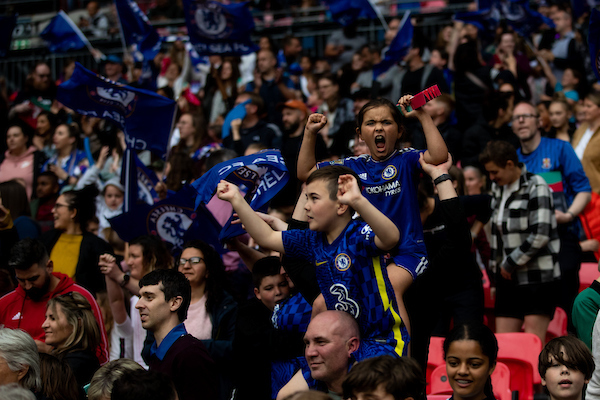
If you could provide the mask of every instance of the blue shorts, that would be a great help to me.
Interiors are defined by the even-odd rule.
[[[402,255],[395,255],[392,259],[396,266],[400,267],[408,271],[412,275],[413,281],[427,269],[428,265],[428,260],[426,256],[419,257],[418,255],[408,254],[404,254]]]

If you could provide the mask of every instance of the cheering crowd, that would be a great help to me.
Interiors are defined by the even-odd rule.
[[[144,149],[137,155],[152,184],[138,201],[152,204],[179,196],[216,165],[232,167],[238,157],[258,162],[268,149],[279,150],[289,175],[266,209],[253,210],[246,195],[250,162],[213,185],[206,207],[220,228],[233,218],[232,226],[242,225],[247,233],[227,240],[222,247],[202,235],[214,222],[184,225],[176,211],[143,235],[123,241],[135,227],[117,227],[111,219],[123,215],[127,188],[121,178],[127,136],[114,121],[79,114],[57,101],[57,86],[72,77],[76,59],[54,72],[45,60],[34,64],[21,90],[0,93],[0,131],[5,133],[6,150],[0,155],[0,348],[0,399],[297,399],[384,398],[425,400],[425,371],[431,336],[443,336],[447,375],[456,400],[495,398],[490,379],[499,353],[495,333],[526,331],[546,343],[547,329],[558,308],[567,315],[569,336],[551,340],[540,354],[539,372],[552,400],[600,396],[600,375],[595,375],[592,354],[600,357],[600,280],[579,295],[579,272],[582,261],[597,262],[600,249],[600,82],[588,45],[589,12],[576,17],[570,3],[539,2],[536,7],[553,22],[526,38],[502,22],[493,33],[478,23],[456,21],[443,27],[436,37],[427,37],[415,19],[411,44],[402,60],[383,72],[378,67],[406,22],[392,18],[383,43],[368,43],[353,23],[332,34],[320,58],[304,55],[300,38],[288,35],[280,43],[261,37],[258,51],[241,57],[211,55],[206,64],[195,64],[183,41],[165,44],[149,64],[136,63],[130,55],[106,57],[96,72],[114,82],[148,90],[176,101],[176,114],[166,159]],[[97,1],[90,1],[80,26],[101,37],[111,28]],[[436,84],[442,94],[413,109],[411,96]],[[160,239],[160,228],[179,232],[182,246]],[[495,309],[486,311],[483,281],[491,282]],[[158,1],[153,13],[170,10],[175,2]],[[560,392],[569,376],[569,395]],[[259,191],[275,187],[261,180]],[[130,225],[150,224],[141,218]]]

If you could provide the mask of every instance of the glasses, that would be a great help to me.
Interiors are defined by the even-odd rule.
[[[188,259],[182,258],[180,259],[179,264],[181,266],[183,266],[189,261],[192,266],[198,265],[200,262],[204,262],[204,259],[200,257],[192,257]]]
[[[518,121],[522,119],[537,118],[538,118],[538,116],[534,114],[523,114],[519,115],[515,115],[511,118],[513,122]]]
[[[65,207],[70,208],[70,206],[65,204],[55,203],[54,207],[52,208],[57,209],[61,207]]]

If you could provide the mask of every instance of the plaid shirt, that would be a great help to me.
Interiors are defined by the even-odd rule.
[[[503,188],[493,183],[492,187],[493,197],[491,205],[493,210],[491,246],[492,250],[491,267],[498,273],[497,266],[503,267],[512,274],[512,278],[519,285],[554,281],[560,277],[560,271],[557,257],[560,245],[551,191],[543,178],[528,172],[523,164],[518,188],[506,201],[501,223],[501,232],[499,232],[498,209],[502,199]]]

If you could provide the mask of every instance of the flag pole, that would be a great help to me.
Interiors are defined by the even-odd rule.
[[[368,0],[371,6],[377,15],[385,31],[386,31],[390,28],[389,27],[381,11],[374,2],[374,0]]]
[[[60,10],[59,13],[63,17],[86,46],[96,61],[99,62],[99,59],[104,56],[99,50],[92,48],[91,44],[85,35],[81,31],[78,27],[63,10]],[[98,53],[101,55],[99,57]]]
[[[124,55],[125,54],[127,53],[127,49],[126,42],[124,37],[124,33],[118,8],[116,2],[119,0],[115,0],[114,2],[115,8],[117,15],[117,19],[119,26],[119,30],[120,34],[119,35],[121,40],[123,51]]]

